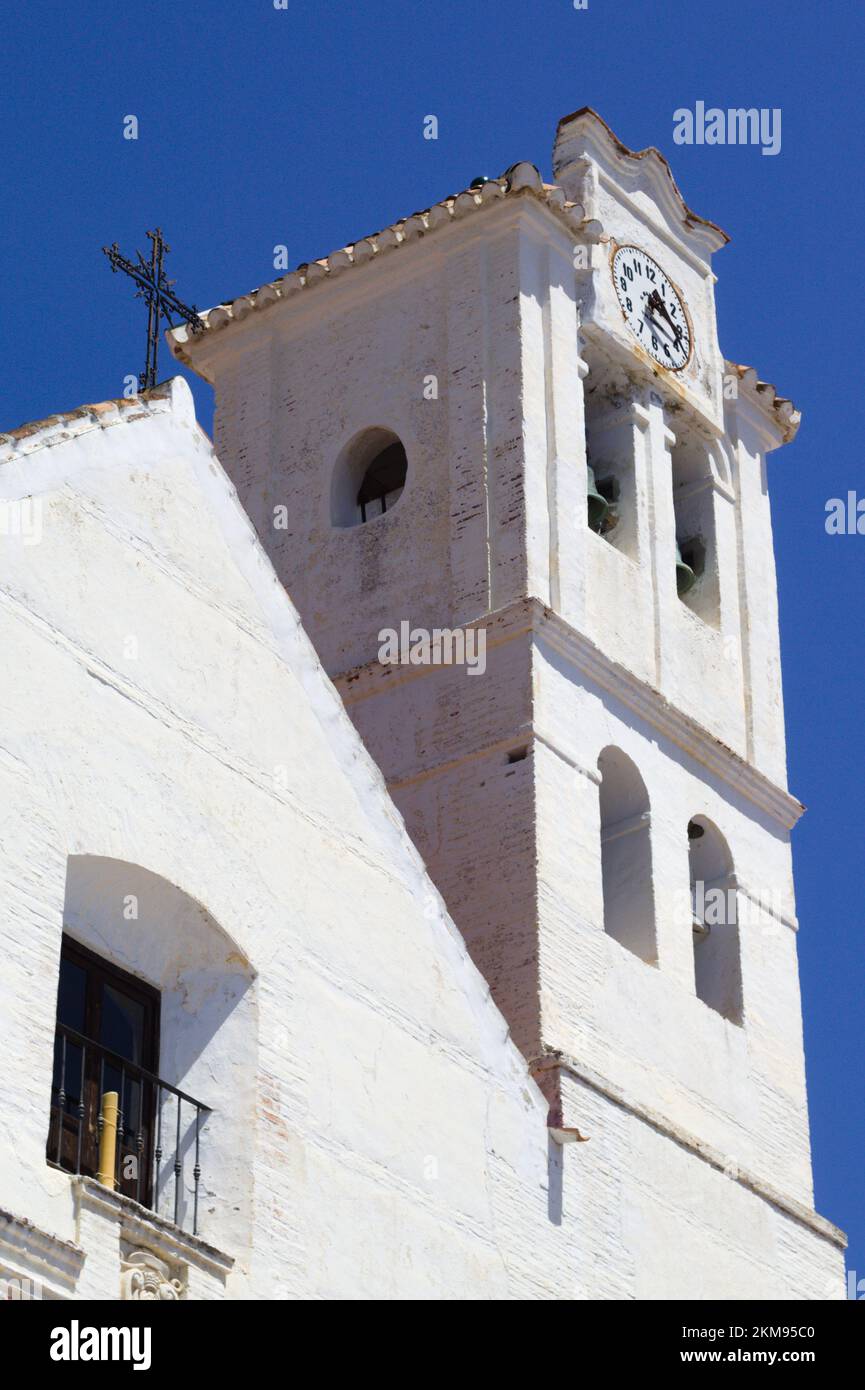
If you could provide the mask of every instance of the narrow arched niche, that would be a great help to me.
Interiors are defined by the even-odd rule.
[[[743,1007],[739,930],[737,916],[737,894],[733,860],[725,838],[714,824],[703,816],[697,816],[688,823],[689,858],[695,988],[697,995],[703,1002],[733,1023],[741,1024]]]
[[[331,521],[335,527],[344,529],[365,524],[393,510],[400,498],[406,484],[408,463],[405,447],[399,437],[391,430],[377,426],[362,430],[352,438],[341,452],[334,469],[331,490]]]
[[[618,748],[608,747],[599,755],[598,764],[601,780],[599,789],[601,857],[605,931],[627,949],[647,963],[657,964],[649,797],[640,773],[629,757]]]

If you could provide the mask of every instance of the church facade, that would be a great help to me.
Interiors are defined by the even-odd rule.
[[[662,155],[628,150],[588,108],[558,123],[551,184],[526,162],[205,314],[203,330],[170,334],[174,355],[216,387],[215,443],[203,435],[181,378],[134,399],[89,407],[0,436],[0,485],[7,525],[0,606],[11,663],[4,686],[3,959],[0,1000],[6,1063],[0,1082],[0,1273],[12,1295],[66,1298],[842,1299],[844,1235],[814,1211],[789,837],[802,808],[788,791],[766,455],[794,437],[799,414],[753,371],[724,359],[715,330],[713,258],[726,234],[687,208]]]

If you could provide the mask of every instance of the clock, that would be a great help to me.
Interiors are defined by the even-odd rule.
[[[660,266],[647,253],[632,245],[615,248],[611,266],[615,288],[626,324],[648,354],[660,365],[671,371],[681,371],[690,360],[692,348],[691,324],[684,302]]]

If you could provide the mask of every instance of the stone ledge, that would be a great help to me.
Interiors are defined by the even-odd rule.
[[[665,695],[609,657],[587,637],[579,633],[564,619],[537,600],[531,599],[535,614],[535,633],[571,661],[585,675],[609,691],[631,710],[785,828],[790,830],[796,823],[805,808],[791,794],[691,717],[672,704]]]
[[[461,626],[487,630],[487,651],[530,632],[534,641],[544,641],[571,662],[576,669],[621,701],[627,708],[784,828],[791,829],[803,813],[803,806],[793,795],[686,713],[677,708],[664,694],[611,658],[552,609],[534,597],[522,597],[503,608]],[[376,660],[331,676],[347,707],[413,680],[421,680],[455,668],[439,666],[384,666]],[[401,769],[387,781],[390,787],[417,780],[440,770],[438,766],[418,765]],[[547,746],[579,767],[579,761],[560,736],[544,729],[542,737]],[[456,763],[471,755],[461,754]]]
[[[28,1219],[0,1209],[0,1260],[8,1266],[16,1276],[35,1277],[44,1283],[51,1277],[61,1288],[62,1292],[69,1292],[74,1286],[85,1261],[85,1251],[74,1242],[41,1229]]]
[[[847,1248],[847,1236],[837,1226],[797,1200],[786,1195],[726,1157],[717,1150],[659,1113],[631,1098],[616,1085],[606,1080],[585,1065],[561,1052],[555,1051],[529,1061],[529,1072],[550,1100],[550,1089],[542,1084],[542,1077],[562,1072],[605,1097],[633,1116],[673,1141],[816,1234],[842,1250]]]
[[[151,1249],[157,1254],[167,1254],[175,1260],[182,1260],[206,1269],[224,1278],[234,1267],[234,1259],[200,1237],[181,1230],[173,1222],[124,1195],[110,1190],[92,1178],[80,1176],[72,1179],[72,1187],[77,1207],[85,1206],[114,1218],[120,1227],[121,1236],[138,1246]]]

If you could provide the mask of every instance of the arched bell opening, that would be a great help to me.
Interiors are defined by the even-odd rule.
[[[587,467],[586,521],[589,528],[632,559],[637,559],[637,512],[635,468],[636,436],[627,383],[617,375],[615,369],[588,350],[584,355],[590,369],[584,385],[584,409]]]
[[[677,593],[681,601],[705,622],[717,627],[720,623],[720,597],[716,541],[714,472],[709,444],[677,422],[677,442],[671,452],[673,500],[675,523],[675,572]]]

